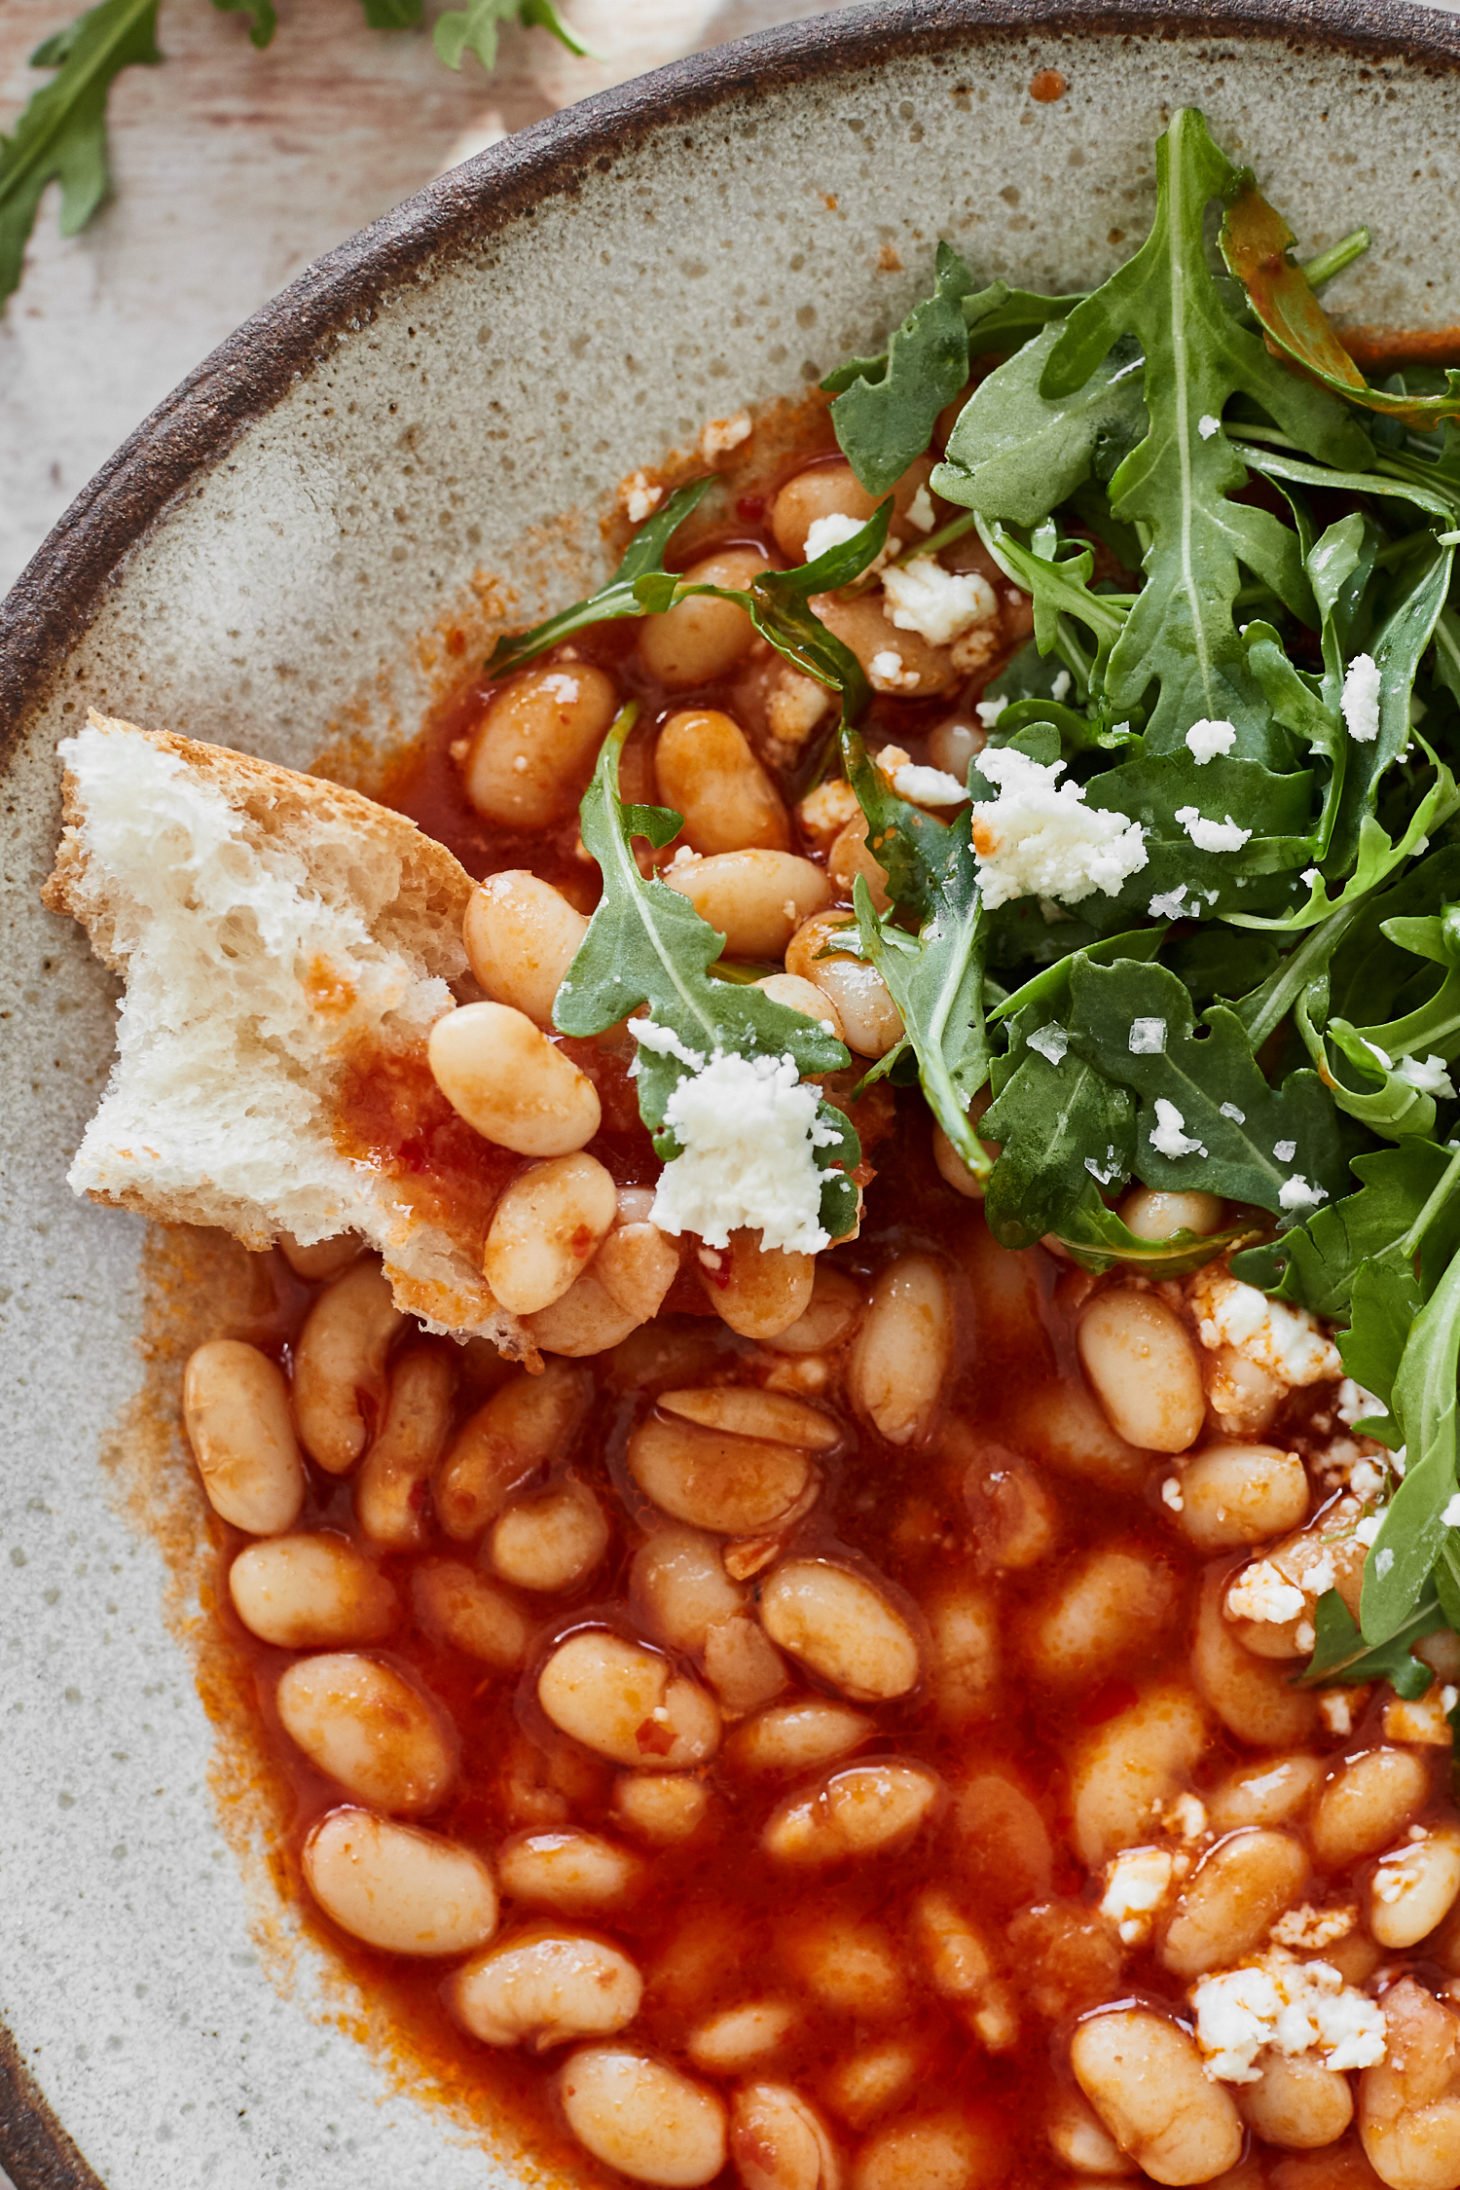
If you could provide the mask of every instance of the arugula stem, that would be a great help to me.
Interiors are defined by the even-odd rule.
[[[1367,227],[1360,226],[1338,241],[1306,262],[1301,262],[1301,269],[1311,288],[1316,290],[1333,279],[1361,256],[1370,246],[1371,238]]]
[[[1408,1261],[1416,1254],[1425,1233],[1451,1195],[1460,1179],[1460,1149],[1456,1149],[1440,1178],[1399,1245],[1398,1253]]]
[[[1311,980],[1323,970],[1349,925],[1357,918],[1358,903],[1335,912],[1313,929],[1260,988],[1236,1007],[1236,1015],[1243,1025],[1254,1051],[1274,1032]]]
[[[899,567],[916,559],[934,553],[973,530],[976,522],[975,514],[971,510],[901,551],[892,561],[892,567]]]

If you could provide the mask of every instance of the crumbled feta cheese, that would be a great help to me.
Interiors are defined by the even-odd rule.
[[[1445,1060],[1438,1055],[1432,1054],[1423,1060],[1414,1056],[1403,1056],[1395,1069],[1398,1077],[1418,1092],[1443,1099],[1454,1099],[1456,1090]]]
[[[1153,894],[1148,906],[1148,916],[1154,919],[1177,919],[1183,916],[1183,901],[1187,893],[1187,885],[1181,884],[1166,892]]]
[[[1317,1207],[1327,1198],[1325,1190],[1315,1185],[1300,1174],[1294,1174],[1281,1185],[1278,1195],[1279,1205],[1283,1211],[1299,1212]]]
[[[1284,1913],[1272,1927],[1270,1936],[1273,1944],[1294,1949],[1319,1949],[1349,1935],[1357,1924],[1357,1909],[1350,1905],[1321,1909],[1309,1903],[1302,1903]]]
[[[1176,1869],[1176,1860],[1172,1850],[1155,1846],[1138,1846],[1121,1851],[1107,1867],[1105,1892],[1099,1905],[1100,1912],[1114,1923],[1120,1938],[1127,1946],[1142,1943],[1152,1932],[1155,1916],[1171,1888]]]
[[[1044,1027],[1034,1031],[1027,1036],[1027,1046],[1043,1055],[1053,1065],[1059,1065],[1069,1048],[1069,1038],[1067,1030],[1057,1022],[1052,1021]]]
[[[1381,1511],[1363,1516],[1355,1525],[1354,1530],[1355,1539],[1366,1548],[1372,1547],[1382,1528],[1384,1516]]]
[[[1064,703],[1068,695],[1071,687],[1071,676],[1068,669],[1062,667],[1051,682],[1051,697],[1056,704]]]
[[[1300,879],[1310,890],[1316,889],[1322,879],[1321,872],[1316,866],[1302,871]]]
[[[997,598],[987,579],[977,572],[953,572],[945,569],[933,555],[920,555],[908,562],[888,568],[883,576],[883,590],[890,620],[895,627],[915,632],[935,645],[948,645],[972,627],[990,622],[998,613]]]
[[[728,1247],[732,1230],[760,1229],[762,1249],[815,1254],[831,1242],[819,1216],[825,1176],[816,1164],[815,1150],[836,1140],[835,1129],[818,1119],[819,1089],[799,1078],[793,1057],[750,1057],[717,1051],[708,1059],[684,1048],[670,1030],[643,1019],[629,1022],[642,1046],[679,1057],[691,1067],[667,1100],[664,1122],[681,1147],[659,1176],[651,1213],[654,1223],[667,1234],[696,1233],[712,1248]]]
[[[985,729],[993,728],[1007,703],[1004,699],[980,699],[974,703],[975,711]]]
[[[1348,1488],[1357,1498],[1366,1499],[1377,1496],[1384,1488],[1385,1478],[1382,1470],[1370,1457],[1364,1456],[1353,1463],[1348,1472]]]
[[[619,489],[619,498],[631,523],[637,525],[643,523],[663,499],[664,486],[651,481],[646,473],[639,469],[623,481]]]
[[[925,533],[932,529],[936,521],[933,503],[927,484],[920,484],[906,511],[906,521],[918,531]]]
[[[1202,718],[1190,726],[1185,736],[1185,743],[1199,765],[1206,765],[1212,758],[1230,753],[1236,741],[1237,734],[1235,726],[1227,720]]]
[[[1202,415],[1198,422],[1198,430],[1201,437],[1204,441],[1209,440],[1220,431],[1221,423],[1220,418],[1213,414],[1208,413]]]
[[[1369,744],[1377,738],[1380,725],[1380,674],[1374,659],[1368,653],[1359,653],[1347,665],[1341,698],[1341,711],[1350,736],[1357,742]]]
[[[1323,1691],[1318,1698],[1319,1713],[1328,1733],[1344,1739],[1352,1733],[1354,1722],[1353,1692],[1339,1688]]]
[[[1441,1524],[1446,1527],[1460,1527],[1460,1492],[1449,1499],[1440,1516]]]
[[[1238,827],[1229,815],[1223,823],[1202,816],[1196,807],[1188,806],[1177,810],[1175,817],[1197,849],[1215,853],[1238,851],[1248,840],[1252,831]]]
[[[1381,1580],[1391,1571],[1396,1556],[1392,1549],[1385,1547],[1375,1551],[1375,1573]]]
[[[1375,1899],[1389,1907],[1395,1907],[1423,1887],[1430,1862],[1429,1834],[1423,1832],[1416,1838],[1412,1833],[1407,1842],[1398,1849],[1388,1851],[1380,1859],[1371,1878],[1371,1891]]]
[[[700,453],[708,461],[741,445],[748,439],[752,431],[752,421],[748,411],[742,410],[729,418],[711,420],[703,427],[699,440]]]
[[[1161,1501],[1174,1513],[1181,1513],[1184,1509],[1184,1495],[1179,1479],[1174,1476],[1165,1478],[1161,1485]]]
[[[1295,1140],[1288,1139],[1279,1141],[1274,1144],[1274,1156],[1277,1161],[1283,1163],[1290,1163],[1296,1154],[1297,1144]]]
[[[1164,1830],[1180,1839],[1195,1840],[1204,1835],[1208,1827],[1208,1815],[1205,1806],[1197,1795],[1189,1791],[1179,1794],[1163,1814],[1162,1821]]]
[[[1277,1301],[1219,1269],[1207,1265],[1191,1279],[1190,1297],[1202,1344],[1211,1351],[1227,1344],[1289,1386],[1302,1386],[1342,1375],[1342,1363],[1332,1342],[1308,1311]]]
[[[803,553],[806,562],[812,562],[833,548],[846,543],[863,530],[866,522],[840,512],[832,512],[811,520],[805,539]]]
[[[1410,1745],[1444,1747],[1450,1744],[1452,1735],[1447,1715],[1447,1707],[1444,1701],[1445,1689],[1436,1681],[1421,1698],[1408,1701],[1397,1698],[1386,1704],[1383,1715],[1383,1731],[1387,1741]]]
[[[1171,1161],[1194,1154],[1206,1155],[1208,1151],[1200,1139],[1186,1135],[1184,1117],[1176,1105],[1164,1098],[1157,1098],[1155,1105],[1156,1123],[1149,1133],[1151,1147]]]
[[[874,690],[888,693],[915,690],[921,682],[919,671],[906,669],[901,655],[892,649],[883,649],[873,655],[868,664],[868,675]]]
[[[1166,1041],[1167,1023],[1163,1017],[1137,1017],[1132,1023],[1128,1039],[1129,1053],[1136,1055],[1150,1055],[1164,1053]]]
[[[1331,1555],[1325,1551],[1320,1551],[1319,1556],[1308,1564],[1303,1572],[1303,1585],[1309,1595],[1320,1596],[1336,1587],[1337,1576]]]
[[[1393,1059],[1381,1046],[1367,1038],[1361,1038],[1363,1045],[1378,1062],[1385,1071],[1393,1070]]]
[[[1097,890],[1114,897],[1128,878],[1148,863],[1143,829],[1121,813],[1088,807],[1084,788],[1073,782],[1058,783],[1064,761],[1043,765],[1011,747],[986,750],[979,758],[980,771],[999,793],[997,800],[972,806],[971,828],[983,901],[990,909],[1024,895],[1045,895],[1067,905],[1078,904]]]
[[[1339,1971],[1323,1961],[1301,1961],[1280,1946],[1247,1964],[1206,1977],[1189,1994],[1196,2014],[1196,2034],[1210,2077],[1235,2084],[1258,2080],[1257,2055],[1269,2045],[1286,2055],[1316,2052],[1329,2068],[1340,2071],[1370,2066],[1385,2058],[1386,2028],[1382,2009],[1359,1990],[1346,1985]]]
[[[1109,1186],[1122,1175],[1122,1169],[1114,1146],[1108,1144],[1103,1164],[1099,1159],[1089,1156],[1084,1159],[1084,1166],[1101,1186]]]
[[[581,695],[581,685],[577,677],[565,671],[554,670],[542,678],[540,688],[548,693],[554,700],[563,705],[571,705],[577,702]]]
[[[1264,1624],[1284,1625],[1302,1615],[1306,1602],[1304,1592],[1287,1579],[1271,1560],[1259,1560],[1245,1568],[1227,1590],[1225,1604],[1228,1614],[1235,1619],[1245,1619]]]
[[[1245,1112],[1238,1106],[1228,1101],[1224,1101],[1219,1107],[1222,1116],[1238,1124],[1245,1124]]]
[[[1350,1377],[1344,1377],[1339,1385],[1335,1408],[1339,1420],[1351,1427],[1359,1420],[1382,1415],[1385,1411],[1381,1401]]]
[[[899,796],[916,805],[931,807],[946,807],[964,803],[968,796],[967,790],[950,772],[930,766],[914,764],[909,761],[892,775],[892,786]]]

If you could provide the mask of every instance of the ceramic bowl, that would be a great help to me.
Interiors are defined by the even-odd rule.
[[[1109,269],[1148,218],[1154,137],[1176,104],[1199,103],[1229,151],[1253,159],[1309,250],[1366,221],[1376,241],[1337,299],[1348,324],[1447,338],[1460,282],[1460,30],[1418,5],[1245,0],[1212,12],[1039,0],[913,0],[847,12],[744,40],[588,101],[472,160],[330,255],[241,329],[130,440],[53,533],[0,615],[0,750],[6,817],[0,1053],[6,1165],[0,1496],[0,2155],[21,2190],[474,2190],[523,2175],[508,2149],[358,2035],[370,2011],[296,1927],[269,1877],[265,1807],[215,1796],[238,1762],[216,1756],[195,1495],[172,1425],[176,1343],[192,1283],[185,1251],[157,1246],[134,1218],[73,1202],[62,1174],[109,1065],[114,992],[77,932],[36,902],[58,823],[55,745],[89,705],[303,766],[327,748],[369,750],[410,734],[450,666],[441,634],[482,629],[506,605],[524,621],[588,588],[604,559],[600,524],[625,473],[691,444],[706,418],[795,394],[894,324],[923,285],[936,238],[951,236],[984,274],[1070,289]],[[1036,71],[1059,71],[1062,96],[1031,97]]]

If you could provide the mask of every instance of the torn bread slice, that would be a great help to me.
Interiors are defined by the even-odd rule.
[[[99,956],[124,979],[113,1073],[68,1174],[72,1189],[164,1221],[220,1226],[256,1249],[286,1231],[305,1244],[356,1231],[382,1254],[400,1306],[439,1329],[483,1334],[515,1354],[531,1351],[520,1325],[494,1301],[467,1247],[400,1195],[377,1163],[352,1156],[339,1144],[337,1100],[344,1075],[364,1044],[385,1053],[419,1048],[431,1025],[456,1002],[448,982],[466,969],[460,931],[472,881],[453,856],[404,817],[350,790],[231,751],[92,714],[85,729],[62,743],[65,829],[43,901],[84,925]]]

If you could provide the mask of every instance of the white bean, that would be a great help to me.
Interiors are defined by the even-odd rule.
[[[1151,1821],[1180,1792],[1207,1745],[1209,1721],[1192,1693],[1170,1682],[1149,1688],[1135,1703],[1090,1733],[1073,1751],[1070,1768],[1075,1847],[1081,1861],[1093,1871],[1118,1850],[1139,1840]]]
[[[904,2116],[872,2132],[857,2155],[851,2177],[852,2190],[1002,2190],[1008,2179],[1008,2132],[987,2110],[967,2106],[913,2118]]]
[[[429,1485],[449,1436],[456,1377],[455,1365],[438,1345],[408,1346],[392,1363],[385,1418],[362,1463],[354,1488],[354,1513],[364,1533],[375,1543],[394,1550],[414,1549],[425,1541]]]
[[[1222,1609],[1226,1579],[1220,1573],[1207,1575],[1199,1600],[1190,1658],[1191,1672],[1198,1688],[1220,1721],[1241,1740],[1265,1747],[1287,1747],[1301,1744],[1317,1725],[1318,1709],[1314,1695],[1291,1684],[1288,1667],[1264,1662],[1246,1651],[1232,1633]]]
[[[589,1372],[551,1361],[538,1376],[521,1371],[489,1398],[459,1429],[441,1464],[434,1486],[434,1500],[440,1524],[448,1535],[462,1542],[476,1538],[501,1510],[511,1492],[536,1471],[563,1457],[585,1415],[593,1389]]]
[[[1205,1794],[1205,1801],[1212,1829],[1225,1833],[1243,1825],[1273,1826],[1286,1823],[1302,1814],[1315,1797],[1324,1777],[1324,1766],[1318,1757],[1301,1753],[1288,1756],[1274,1756],[1233,1768]]]
[[[829,995],[799,975],[784,972],[761,977],[753,985],[767,994],[775,1001],[811,1020],[840,1041],[844,1038],[840,1018]]]
[[[712,1251],[715,1260],[697,1264],[705,1294],[723,1322],[740,1335],[761,1340],[773,1340],[803,1317],[810,1303],[815,1278],[815,1259],[811,1255],[784,1249],[763,1250],[759,1229],[733,1229],[726,1249]]]
[[[1410,1825],[1430,1796],[1430,1777],[1423,1761],[1405,1748],[1377,1747],[1345,1759],[1319,1796],[1310,1824],[1310,1837],[1316,1862],[1323,1870],[1340,1870],[1377,1853]]]
[[[726,1740],[725,1761],[733,1770],[755,1776],[776,1777],[811,1770],[854,1751],[874,1732],[874,1720],[850,1707],[817,1699],[774,1705],[737,1725]]]
[[[1076,1338],[1081,1361],[1099,1402],[1117,1434],[1132,1445],[1172,1453],[1186,1451],[1200,1432],[1205,1413],[1205,1396],[1195,1352],[1182,1322],[1154,1295],[1121,1285],[1099,1292],[1082,1315]]]
[[[1299,1454],[1269,1445],[1226,1443],[1209,1446],[1192,1456],[1179,1474],[1182,1503],[1177,1522],[1182,1533],[1201,1550],[1214,1552],[1259,1544],[1300,1526],[1309,1512],[1310,1492],[1307,1474]]]
[[[612,1350],[640,1324],[641,1316],[622,1307],[619,1301],[590,1266],[558,1300],[524,1320],[537,1345],[546,1353],[577,1359],[595,1356]]]
[[[281,1648],[311,1648],[375,1642],[390,1632],[398,1620],[399,1604],[394,1586],[342,1536],[322,1533],[281,1536],[249,1546],[235,1558],[229,1570],[229,1593],[240,1620],[257,1638]]]
[[[1287,2055],[1269,2048],[1258,2059],[1258,2080],[1241,2088],[1237,2099],[1251,2130],[1271,2144],[1287,2150],[1314,2150],[1334,2143],[1348,2129],[1355,2108],[1349,2079],[1312,2054]]]
[[[744,610],[729,602],[703,596],[688,598],[669,612],[648,618],[640,628],[638,653],[653,677],[678,690],[720,677],[742,660],[755,643],[755,632]],[[759,548],[742,546],[719,551],[690,565],[683,574],[686,581],[743,592],[768,565]]]
[[[908,1976],[898,1941],[885,1924],[833,1903],[827,1906],[785,1910],[780,1917],[777,1935],[778,1955],[801,1986],[829,2011],[861,2021],[897,2018],[906,2013],[909,1996]]]
[[[1387,2028],[1387,2058],[1362,2071],[1357,2112],[1364,2154],[1387,2190],[1451,2190],[1460,2180],[1460,2096],[1454,2088],[1460,2030],[1455,2016],[1411,1977],[1405,1976],[1385,1993],[1382,2004]]]
[[[574,2054],[562,2072],[559,2087],[564,2114],[571,2131],[594,2157],[634,2179],[686,2190],[709,2182],[725,2165],[727,2149],[725,2110],[717,2094],[653,2057],[629,2046],[588,2046]]]
[[[799,1318],[787,1328],[766,1338],[763,1342],[774,1352],[796,1355],[825,1353],[843,1344],[854,1335],[864,1310],[861,1290],[850,1277],[815,1263],[811,1298]]]
[[[625,2028],[638,2012],[644,1984],[631,1958],[608,1941],[588,1935],[538,1926],[498,1943],[455,1973],[446,1989],[447,2004],[471,2034],[487,2044],[500,2047],[523,2045],[536,2052],[587,2037],[607,2037]]]
[[[308,1314],[294,1351],[292,1401],[300,1438],[311,1457],[331,1474],[346,1473],[362,1455],[387,1404],[386,1359],[391,1343],[406,1321],[393,1302],[391,1285],[376,1261],[357,1263],[320,1295]]]
[[[1153,2181],[1168,2185],[1207,2183],[1237,2162],[1243,2146],[1242,2125],[1232,2098],[1224,2087],[1207,2079],[1195,2040],[1175,2022],[1146,2008],[1122,2008],[1093,2014],[1078,2026],[1071,2044],[1071,2062],[1078,2084],[1121,2150],[1129,2154]]]
[[[761,1846],[772,1862],[805,1869],[894,1852],[908,1845],[936,1810],[943,1790],[936,1776],[928,1767],[895,1758],[844,1766],[816,1787],[787,1796],[773,1811],[762,1832]]]
[[[1460,1897],[1460,1830],[1452,1822],[1431,1827],[1419,1841],[1407,1841],[1383,1855],[1369,1882],[1368,1928],[1379,1946],[1396,1951],[1413,1947],[1435,1930]]]
[[[548,1158],[579,1150],[600,1130],[601,1104],[592,1080],[523,1013],[503,1003],[481,1002],[458,1007],[434,1022],[427,1042],[428,1063],[440,1092],[473,1130],[498,1145],[527,1157]]]
[[[660,731],[654,749],[654,767],[661,801],[684,816],[683,840],[695,851],[704,854],[732,853],[748,848],[788,851],[790,843],[789,821],[780,795],[737,723],[724,711],[713,709],[687,709],[671,714]],[[685,604],[671,615],[710,611],[744,618],[740,611],[705,602]],[[670,619],[652,619],[664,626]]]
[[[809,860],[785,850],[743,849],[674,863],[664,870],[662,880],[691,901],[700,917],[725,936],[725,956],[744,959],[780,959],[798,924],[830,903],[832,894],[826,873]]]
[[[1165,1564],[1131,1548],[1101,1547],[1076,1560],[1032,1607],[1021,1622],[1022,1652],[1034,1677],[1059,1683],[1094,1681],[1131,1657],[1155,1649],[1174,1620],[1180,1604],[1180,1589],[1175,1575]]]
[[[646,1220],[625,1221],[622,1215],[623,1198],[620,1194],[620,1220],[608,1234],[594,1258],[590,1273],[617,1310],[637,1323],[650,1321],[658,1312],[680,1268],[679,1243]]]
[[[345,1233],[304,1245],[290,1233],[281,1231],[276,1235],[275,1243],[293,1272],[310,1283],[323,1281],[336,1276],[362,1252],[363,1242],[357,1233]]]
[[[582,1629],[558,1645],[543,1667],[536,1684],[539,1704],[553,1724],[588,1748],[619,1763],[657,1770],[676,1770],[705,1761],[719,1745],[719,1713],[711,1696],[694,1682],[674,1673],[668,1661],[659,1653],[604,1629]]]
[[[747,2002],[716,2013],[689,2031],[685,2049],[695,2066],[711,2074],[726,2075],[737,2074],[780,2055],[797,2024],[799,2011],[793,2003],[783,2000],[766,1999]]]
[[[737,2091],[731,2108],[730,2155],[744,2190],[840,2190],[842,2171],[841,2158],[825,2124],[807,2100],[791,2086],[757,2082]]]
[[[517,1009],[543,1028],[551,1028],[555,995],[586,933],[588,921],[557,889],[529,870],[505,870],[489,876],[473,890],[464,920],[463,939],[472,972],[489,998]]]
[[[560,1592],[578,1587],[601,1562],[608,1547],[610,1531],[607,1516],[587,1485],[571,1475],[539,1494],[512,1499],[494,1524],[487,1542],[492,1565],[507,1583],[535,1593]]]
[[[290,1412],[287,1386],[281,1369],[259,1350],[241,1341],[214,1339],[197,1348],[189,1358],[182,1383],[185,1428],[209,1502],[222,1519],[251,1534],[269,1537],[290,1529],[299,1515],[305,1488],[305,1473]]]
[[[467,1952],[482,1945],[495,1931],[498,1902],[489,1869],[471,1850],[444,1838],[374,1816],[367,1810],[344,1808],[331,1812],[312,1829],[301,1854],[304,1877],[316,1900],[343,1929],[372,1946],[394,1953],[433,1956]]]
[[[866,1317],[853,1348],[848,1381],[852,1402],[888,1443],[902,1445],[926,1438],[932,1426],[951,1363],[953,1336],[953,1302],[945,1268],[930,1255],[905,1255],[884,1269],[876,1281]]]
[[[634,1771],[621,1774],[614,1783],[611,1812],[616,1823],[625,1831],[653,1846],[672,1846],[694,1837],[706,1820],[710,1807],[710,1791],[704,1782],[688,1774]]]
[[[705,1427],[737,1435],[771,1440],[809,1451],[827,1453],[843,1441],[840,1426],[822,1410],[792,1396],[751,1385],[662,1390],[657,1405],[666,1413]]]
[[[1207,1237],[1220,1228],[1225,1207],[1218,1197],[1199,1191],[1168,1191],[1134,1188],[1126,1195],[1119,1205],[1119,1215],[1129,1230],[1142,1240],[1156,1242],[1167,1241],[1183,1231]]]
[[[1000,1696],[1000,1606],[992,1589],[977,1583],[949,1583],[924,1598],[922,1606],[928,1625],[930,1644],[929,1682],[938,1715],[945,1725],[958,1728],[993,1714]]]
[[[483,1272],[496,1299],[514,1315],[529,1316],[559,1300],[592,1261],[614,1222],[618,1196],[612,1176],[596,1158],[579,1151],[531,1165],[507,1186],[493,1211],[484,1247]]]
[[[630,1575],[630,1599],[659,1640],[675,1650],[696,1654],[702,1653],[710,1627],[739,1614],[746,1601],[745,1589],[728,1578],[715,1536],[691,1528],[671,1526],[654,1531],[635,1552]]]
[[[917,1634],[884,1591],[856,1570],[819,1559],[794,1559],[781,1563],[762,1586],[761,1621],[772,1640],[852,1701],[883,1701],[907,1694],[921,1678],[921,1655]]]
[[[879,972],[844,946],[856,944],[855,934],[847,936],[851,915],[832,911],[814,915],[799,927],[785,950],[785,970],[813,984],[830,998],[839,1019],[847,1046],[860,1056],[878,1058],[902,1039],[904,1030],[901,1016]]]
[[[694,1527],[725,1535],[753,1535],[787,1525],[814,1500],[817,1478],[805,1448],[703,1427],[673,1415],[653,1414],[639,1422],[628,1444],[628,1469],[642,1492],[663,1512]]]
[[[788,1685],[788,1676],[783,1660],[748,1610],[711,1624],[704,1637],[703,1662],[705,1674],[726,1712],[737,1717],[768,1703]]]
[[[529,1637],[528,1623],[516,1604],[477,1570],[458,1561],[437,1560],[418,1563],[412,1574],[412,1599],[417,1618],[428,1633],[453,1648],[500,1671],[514,1671],[525,1660]]]
[[[474,730],[462,768],[464,792],[470,804],[491,821],[519,829],[541,829],[574,808],[594,757],[618,704],[613,683],[604,671],[583,662],[532,666],[498,687]]]
[[[455,1741],[444,1712],[393,1669],[350,1652],[304,1658],[288,1667],[277,1684],[277,1707],[284,1730],[316,1767],[360,1801],[388,1812],[419,1815],[439,1805],[456,1775]]]
[[[1159,1956],[1165,1967],[1187,1980],[1236,1961],[1263,1942],[1277,1918],[1298,1901],[1309,1877],[1308,1858],[1300,1840],[1288,1833],[1269,1829],[1246,1829],[1232,1833],[1209,1850],[1183,1888],[1166,1929]]]
[[[497,1853],[497,1872],[503,1892],[515,1900],[570,1916],[615,1910],[641,1896],[650,1883],[646,1866],[636,1854],[597,1834],[577,1829],[520,1832],[503,1843]]]

